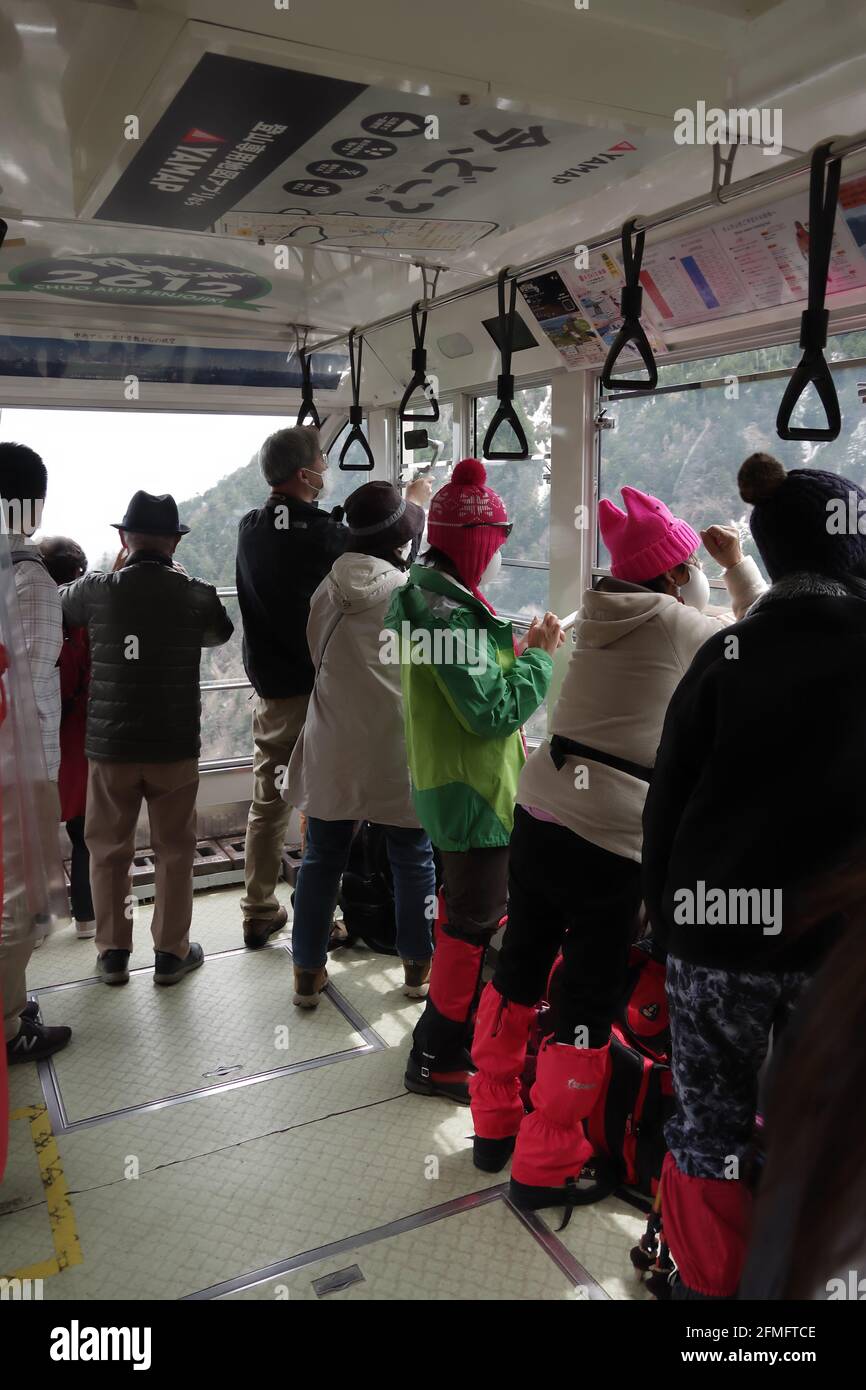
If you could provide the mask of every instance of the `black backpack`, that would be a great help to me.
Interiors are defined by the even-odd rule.
[[[396,923],[393,878],[388,858],[385,834],[381,827],[365,820],[360,826],[353,840],[348,863],[343,875],[338,899],[348,936],[348,946],[362,940],[371,950],[396,957]]]

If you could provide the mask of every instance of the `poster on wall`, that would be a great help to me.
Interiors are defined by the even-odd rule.
[[[762,209],[721,223],[716,229],[718,238],[735,265],[754,307],[763,308],[806,299],[808,294],[809,223],[803,197],[788,199],[767,209]],[[863,208],[864,180],[856,180],[840,189],[840,210],[837,214],[829,266],[826,291],[828,296],[866,284],[866,263],[852,229],[851,222],[866,239]]]
[[[508,229],[551,212],[630,174],[670,147],[666,137],[625,131],[613,134],[563,121],[504,112],[492,104],[416,94],[385,85],[373,86],[206,50],[95,213],[97,219],[190,230],[216,229],[244,235],[241,227],[278,226],[278,240],[291,236],[305,244],[355,246],[403,249],[460,249],[495,231]]]
[[[592,255],[588,269],[580,271],[566,265],[551,272],[519,282],[519,288],[532,314],[570,371],[603,363],[621,325],[620,299],[624,276],[616,261],[606,251]],[[666,351],[665,344],[648,321],[644,326],[654,352],[660,354]],[[628,345],[619,359],[624,365],[631,360],[637,365],[640,359],[636,349]]]
[[[662,242],[645,250],[640,278],[646,300],[650,301],[661,325],[670,328],[696,324],[721,317],[747,312],[754,306],[737,270],[711,229],[706,229],[679,238]]]

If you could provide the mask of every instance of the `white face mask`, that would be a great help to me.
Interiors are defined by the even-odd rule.
[[[324,475],[311,468],[303,470],[305,483],[312,488],[317,495],[321,491],[325,484],[325,480]]]
[[[684,604],[700,612],[704,611],[709,601],[711,593],[710,584],[703,570],[696,566],[688,564],[689,577],[688,582],[680,587],[679,594]]]
[[[479,579],[478,583],[478,587],[482,589],[493,582],[500,572],[502,560],[501,550],[497,549]]]
[[[396,553],[400,559],[404,561],[408,559],[412,548],[412,542],[411,540],[396,548]]]

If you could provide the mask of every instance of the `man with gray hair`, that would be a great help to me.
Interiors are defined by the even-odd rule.
[[[315,428],[304,426],[279,430],[264,441],[259,456],[262,473],[271,490],[265,505],[246,514],[239,523],[236,582],[243,627],[243,656],[246,673],[257,695],[253,715],[254,759],[254,792],[247,825],[245,856],[245,891],[242,901],[244,941],[252,949],[266,945],[269,937],[286,923],[287,913],[274,896],[291,807],[280,796],[293,747],[304,722],[315,674],[307,643],[306,629],[312,595],[346,547],[347,529],[317,504],[327,466]]]

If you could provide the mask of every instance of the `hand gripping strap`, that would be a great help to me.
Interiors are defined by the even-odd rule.
[[[372,471],[375,466],[375,462],[369,443],[362,430],[363,411],[360,402],[363,338],[358,339],[357,358],[355,348],[355,329],[350,331],[348,339],[353,403],[349,411],[349,420],[352,427],[339,455],[339,468],[344,471]],[[352,445],[358,443],[369,461],[365,464],[349,464],[344,461]]]
[[[427,384],[426,369],[426,351],[424,344],[428,316],[426,310],[421,317],[419,326],[419,302],[413,304],[411,311],[414,345],[411,360],[413,375],[402,397],[399,408],[399,417],[401,421],[437,422],[440,414],[438,402],[432,394],[428,396],[430,411],[426,413],[408,413],[407,408],[413,393],[418,389],[426,393]]]
[[[497,381],[497,398],[500,404],[486,432],[482,447],[482,458],[489,460],[526,460],[529,456],[529,448],[523,428],[513,405],[514,378],[511,372],[517,286],[516,280],[512,278],[509,306],[507,312],[505,305],[505,287],[508,270],[503,268],[498,277],[498,296],[502,370]],[[510,425],[518,441],[518,452],[504,451],[493,451],[492,444],[501,426],[506,423]]]
[[[601,375],[601,383],[605,390],[635,391],[652,390],[657,386],[658,371],[650,344],[640,321],[643,291],[639,281],[644,247],[645,231],[634,234],[636,219],[632,218],[623,224],[621,242],[625,281],[621,296],[622,325],[609,349]],[[628,344],[633,344],[640,355],[647,370],[646,379],[617,379],[611,375],[620,355]]]
[[[827,442],[837,439],[841,429],[841,415],[835,383],[824,356],[829,315],[824,306],[841,170],[841,160],[829,158],[829,143],[815,148],[812,155],[810,180],[809,277],[808,306],[801,318],[800,344],[804,354],[788,382],[780,404],[776,423],[777,433],[781,439]],[[790,423],[794,409],[810,383],[814,385],[825,412],[826,428],[793,428]]]

